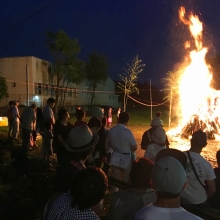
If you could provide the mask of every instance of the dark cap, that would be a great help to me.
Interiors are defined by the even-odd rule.
[[[176,149],[168,148],[170,149],[163,149],[160,151],[158,153],[156,157],[155,162],[160,159],[164,157],[170,156],[174,158],[180,162],[186,171],[187,163],[187,158],[185,154],[181,151]]]
[[[195,132],[192,135],[191,142],[191,146],[199,147],[203,147],[207,145],[207,137],[206,133],[201,130],[199,130]]]

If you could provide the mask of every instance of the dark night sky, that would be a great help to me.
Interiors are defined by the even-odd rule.
[[[178,20],[178,10],[181,5],[186,7],[187,11],[193,10],[201,19],[204,23],[204,36],[205,42],[210,48],[210,53],[215,55],[216,51],[220,53],[220,33],[219,29],[220,19],[220,0],[46,0],[0,0],[0,57],[23,56],[34,56],[51,61],[51,57],[45,42],[45,32],[50,31],[55,32],[62,29],[72,38],[78,38],[81,49],[79,57],[85,60],[90,52],[96,50],[97,52],[105,54],[110,65],[109,74],[112,79],[119,79],[118,75],[124,71],[121,69],[126,67],[126,63],[130,63],[134,56],[138,55],[146,65],[143,72],[139,75],[139,80],[151,80],[154,85],[162,87],[161,78],[165,77],[167,71],[172,70],[176,63],[180,62],[185,52],[182,45],[189,37],[187,30]]]

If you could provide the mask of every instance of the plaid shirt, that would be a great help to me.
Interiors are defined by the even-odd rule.
[[[49,200],[44,209],[44,220],[100,220],[98,216],[90,209],[87,209],[82,211],[78,210],[75,206],[74,208],[71,206],[72,202],[72,197],[71,199],[70,191],[66,192],[68,193],[64,193],[59,196],[58,197],[50,206],[48,211],[47,212],[49,202]],[[47,213],[47,217],[46,215]]]

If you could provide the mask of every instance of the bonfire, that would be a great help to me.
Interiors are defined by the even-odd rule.
[[[193,40],[185,42],[184,46],[189,52],[186,58],[188,61],[186,66],[181,67],[181,73],[178,84],[179,92],[179,99],[178,108],[180,112],[179,116],[180,115],[178,124],[179,126],[173,130],[168,133],[173,134],[177,134],[183,137],[188,137],[194,132],[199,129],[201,129],[207,133],[210,139],[216,138],[220,133],[219,115],[220,113],[220,92],[214,89],[210,86],[212,78],[212,71],[210,65],[207,64],[205,57],[208,51],[208,48],[203,46],[203,37],[202,39],[203,26],[202,22],[199,20],[198,16],[191,13],[187,15],[184,7],[179,8],[179,19],[183,24],[188,26],[190,32]]]

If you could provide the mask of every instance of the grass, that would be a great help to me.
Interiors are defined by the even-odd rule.
[[[11,165],[10,158],[12,148],[18,148],[21,146],[21,142],[14,144],[14,147],[6,142],[8,127],[0,127],[0,199],[0,213],[1,219],[20,219],[25,220],[32,219],[42,219],[43,209],[50,196],[54,193],[52,185],[53,185],[53,177],[56,171],[56,168],[45,169],[42,158],[41,150],[40,148],[36,148],[31,151],[28,156],[29,162],[28,178],[24,178],[17,175],[16,169],[13,169]],[[138,111],[134,108],[130,113],[130,118],[129,127],[132,131],[139,145],[140,143],[141,137],[144,131],[149,128],[150,120],[150,113],[149,109],[142,111]],[[116,121],[116,116],[114,113],[113,118],[113,126]],[[76,120],[73,116],[70,120],[71,124]],[[84,119],[88,122],[89,116]],[[55,165],[55,160],[51,162]],[[166,114],[163,113],[165,117]],[[106,207],[109,205],[107,203]],[[155,112],[152,114],[155,115]]]

